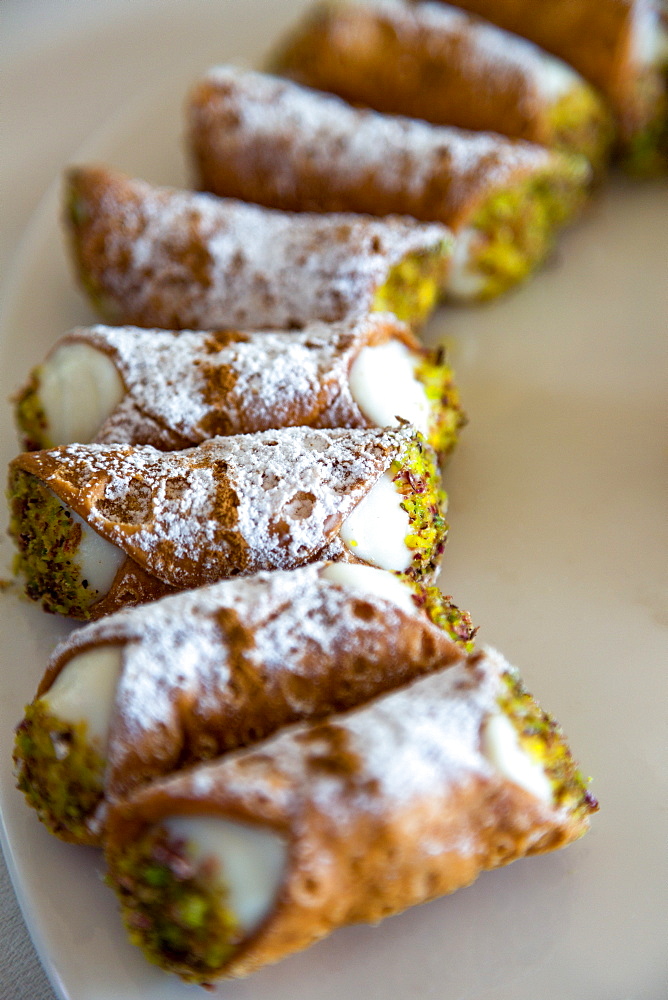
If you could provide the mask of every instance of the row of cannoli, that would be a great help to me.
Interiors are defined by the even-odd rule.
[[[11,533],[17,545],[16,570],[26,581],[26,593],[47,609],[80,618],[97,617],[125,604],[142,602],[170,591],[261,569],[295,565],[324,556],[364,561],[400,572],[434,574],[445,540],[445,499],[439,487],[436,454],[442,461],[453,447],[464,419],[450,369],[436,353],[423,350],[407,328],[392,315],[377,313],[356,321],[312,324],[300,332],[176,331],[99,327],[75,329],[58,342],[18,396],[16,413],[26,449],[43,449],[17,457],[10,470]],[[382,430],[403,421],[422,432]]]
[[[338,94],[352,103],[461,128],[491,131],[586,155],[598,171],[607,163],[614,134],[616,155],[630,172],[642,175],[665,172],[668,167],[668,32],[657,0],[496,0],[462,0],[455,6],[439,2],[372,0],[363,4],[347,1],[317,5],[271,58],[272,68],[310,86]]]
[[[599,173],[607,163],[614,131],[612,117],[601,95],[569,65],[516,34],[512,34],[457,7],[435,2],[415,4],[389,0],[370,0],[364,3],[344,2],[315,5],[269,60],[274,70],[306,85],[338,95],[352,104],[462,129],[490,132],[585,156]]]
[[[536,146],[477,135],[448,134],[424,123],[355,111],[338,100],[257,74],[219,69],[203,83],[191,101],[193,147],[212,150],[223,122],[240,124],[223,130],[239,150],[219,148],[216,163],[229,162],[234,175],[260,187],[228,192],[289,207],[403,212],[390,218],[265,209],[229,198],[155,188],[104,168],[83,168],[69,173],[67,199],[70,236],[81,279],[103,311],[138,324],[208,327],[209,332],[95,331],[71,334],[39,369],[19,401],[19,419],[28,447],[95,439],[109,448],[18,458],[12,468],[12,528],[28,593],[49,609],[83,617],[237,573],[290,565],[319,556],[357,558],[397,571],[435,566],[442,547],[442,515],[434,489],[423,490],[421,473],[385,469],[368,504],[334,511],[297,477],[318,467],[317,448],[306,432],[278,435],[287,445],[292,474],[278,490],[240,482],[239,469],[263,461],[275,445],[260,439],[239,443],[243,456],[231,483],[227,455],[237,444],[208,441],[212,435],[246,433],[263,426],[386,426],[400,417],[418,425],[441,453],[448,452],[461,419],[446,376],[433,361],[414,365],[417,349],[408,334],[377,332],[390,321],[380,317],[364,349],[334,348],[340,368],[332,397],[323,371],[311,376],[311,389],[297,400],[295,375],[313,363],[311,315],[372,332],[374,312],[384,307],[418,325],[432,308],[446,279],[457,294],[491,295],[543,257],[554,227],[579,203],[587,173],[582,163]],[[397,529],[367,547],[369,510],[374,518],[382,489],[382,506]],[[263,320],[269,328],[300,326],[302,333],[283,335],[230,333],[230,321],[245,325]],[[164,459],[145,447],[186,451],[193,444],[196,453]],[[269,181],[276,142],[286,151]],[[344,549],[335,549],[330,526],[343,531]],[[109,496],[119,477],[127,481],[122,498]],[[112,445],[140,441],[141,449],[113,451]],[[287,365],[284,381],[267,352]],[[407,213],[437,218],[433,223],[409,221]],[[368,389],[371,372],[386,395]],[[296,201],[281,202],[281,191],[296,191]],[[72,386],[87,401],[73,407]],[[451,252],[446,220],[455,233],[455,250]],[[294,496],[307,497],[294,515]],[[415,482],[423,494],[418,517]],[[454,180],[439,164],[453,165]],[[238,525],[248,510],[248,530]],[[321,141],[325,155],[312,153]],[[172,486],[185,468],[183,484]]]
[[[423,590],[376,568],[328,563],[221,583],[118,614],[81,629],[57,648],[16,736],[15,757],[20,786],[46,825],[64,840],[105,845],[109,884],[116,890],[130,937],[152,961],[190,981],[208,983],[219,977],[244,975],[304,947],[344,924],[378,919],[470,883],[481,871],[564,845],[584,834],[597,807],[558,727],[525,690],[516,671],[493,652],[466,653],[473,635],[467,620],[443,600],[437,613]],[[444,614],[457,625],[444,629],[435,624]]]
[[[585,198],[590,178],[590,167],[582,157],[567,156],[540,146],[485,133],[474,133],[352,107],[340,99],[276,77],[220,66],[209,73],[194,90],[189,101],[189,138],[198,186],[220,196],[240,198],[282,210],[331,212],[348,211],[384,216],[394,213],[447,226],[454,233],[455,245],[445,289],[449,298],[473,299],[493,297],[521,280],[545,259],[559,227],[575,216]]]
[[[77,276],[104,318],[133,326],[76,328],[58,342],[19,395],[16,412],[26,451],[10,465],[11,530],[27,594],[49,611],[92,621],[58,647],[16,733],[15,758],[19,786],[50,832],[73,843],[102,846],[131,938],[158,965],[196,983],[249,973],[351,922],[371,921],[468,884],[484,869],[567,844],[584,833],[596,806],[557,726],[524,689],[516,672],[496,653],[474,650],[472,620],[434,586],[447,533],[439,470],[464,420],[449,366],[419,346],[413,334],[442,298],[485,299],[517,283],[545,258],[558,227],[578,213],[593,176],[607,155],[609,117],[588,87],[576,81],[588,127],[556,152],[522,138],[483,135],[357,108],[287,79],[219,67],[200,82],[189,103],[189,143],[203,193],[157,188],[101,166],[71,170],[66,183],[66,222]],[[570,90],[574,77],[562,68],[553,72]]]
[[[162,452],[149,445],[70,444],[21,456],[12,463],[12,526],[29,586],[50,609],[94,617],[171,590],[270,564],[274,572],[218,583],[113,614],[75,633],[55,650],[36,694],[17,729],[15,758],[19,788],[51,832],[71,842],[102,846],[131,940],[161,967],[195,983],[246,974],[352,922],[373,920],[466,885],[485,869],[569,843],[585,832],[596,806],[557,726],[524,691],[516,673],[496,654],[470,651],[475,632],[468,616],[428,583],[444,541],[436,455],[413,427],[395,429],[289,428],[213,439],[185,451]],[[44,385],[58,382],[61,402],[75,392],[80,349],[102,357],[102,387],[121,375],[138,418],[151,395],[146,371],[133,372],[131,336],[147,338],[146,368],[154,370],[162,348],[171,352],[183,334],[99,328],[72,332],[51,354],[66,353],[50,372],[48,359],[33,378],[19,405],[43,413],[42,432],[54,434],[60,409],[44,405]],[[352,337],[356,350],[412,341],[393,319],[375,315],[359,330],[343,323],[333,332]],[[184,335],[201,362],[241,339],[189,332]],[[116,573],[108,592],[95,591],[92,578],[96,556]],[[375,567],[398,552],[405,562],[400,576]],[[341,560],[281,570],[319,556]],[[157,377],[174,384],[179,375],[168,368]],[[401,528],[385,504],[389,488]],[[332,330],[311,329],[330,345]],[[283,519],[299,522],[286,538]],[[234,563],[245,544],[247,560]],[[112,414],[119,401],[107,395]]]
[[[421,326],[442,298],[467,301],[494,297],[527,277],[547,257],[559,229],[578,214],[590,187],[591,169],[584,157],[551,150],[536,144],[353,108],[339,99],[279,78],[221,66],[211,72],[194,88],[188,107],[188,133],[196,183],[209,194],[160,189],[105,168],[82,168],[69,172],[65,196],[72,254],[80,281],[102,317],[116,322],[176,328],[250,327],[293,328],[315,320],[333,321],[386,309],[415,327]]]
[[[315,563],[292,571],[265,572],[242,580],[228,580],[107,617],[76,632],[56,650],[19,732],[18,747],[30,746],[33,752],[20,756],[19,783],[49,829],[60,837],[77,843],[102,843],[106,799],[126,797],[136,786],[192,762],[212,757],[261,739],[289,723],[342,710],[454,660],[471,647],[474,633],[469,617],[436,590],[360,564]],[[58,744],[65,742],[69,752],[58,756]]]
[[[559,228],[576,216],[608,158],[613,129],[607,103],[568,66],[521,39],[445,5],[390,3],[319,7],[274,57],[274,66],[293,80],[221,66],[209,72],[193,90],[187,106],[189,150],[196,183],[209,194],[158,188],[105,168],[81,168],[68,173],[65,201],[72,255],[80,281],[103,318],[115,322],[167,328],[297,328],[315,320],[330,322],[387,310],[418,328],[442,298],[468,301],[494,297],[526,278],[548,256]],[[666,146],[668,110],[665,81],[668,45],[652,2],[608,0],[598,15],[585,0],[578,0],[562,23],[564,38],[551,46],[560,55],[597,39],[583,68],[613,106],[626,158],[638,172],[660,165]],[[556,21],[551,3],[531,18],[521,2],[515,11],[513,25]]]
[[[406,327],[389,314],[373,314],[361,321],[311,325],[301,332],[174,331],[100,327],[76,329],[57,343],[17,399],[18,422],[28,449],[10,464],[10,531],[17,545],[16,570],[25,580],[26,593],[48,610],[79,618],[98,617],[126,604],[143,602],[169,592],[263,569],[294,567],[320,557],[366,563],[418,578],[436,574],[446,535],[445,496],[439,485],[439,466],[454,445],[464,419],[450,369],[436,353],[422,349]]]

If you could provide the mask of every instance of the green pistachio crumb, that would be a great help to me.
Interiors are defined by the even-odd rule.
[[[49,438],[48,427],[48,421],[39,396],[41,368],[36,368],[31,375],[29,382],[16,398],[16,422],[23,441],[24,449],[29,451],[52,447],[54,442]]]
[[[512,669],[503,675],[503,689],[499,699],[499,706],[511,720],[519,736],[520,745],[531,758],[540,763],[552,785],[554,802],[557,807],[566,809],[576,817],[584,816],[598,808],[598,804],[587,788],[588,781],[583,776],[572,756],[562,731],[555,719],[543,710],[525,688],[517,672]]]
[[[39,699],[26,707],[25,719],[17,726],[14,755],[18,787],[50,831],[65,840],[86,840],[89,835],[87,824],[102,796],[105,763],[99,749],[89,740],[85,721],[75,724],[66,722],[51,714],[44,700]]]
[[[425,357],[416,368],[416,377],[424,385],[427,398],[432,404],[432,415],[429,433],[429,442],[442,459],[451,453],[457,442],[459,432],[468,420],[461,407],[458,390],[454,383],[452,369],[445,363],[443,350]]]
[[[18,549],[14,562],[14,572],[25,578],[25,592],[32,600],[40,601],[46,611],[63,614],[82,619],[90,617],[89,608],[100,596],[82,577],[76,554],[82,535],[81,526],[75,522],[70,511],[35,477],[17,468],[10,477],[8,495],[11,512],[9,531]]]
[[[552,134],[552,145],[566,153],[577,153],[585,156],[592,166],[596,175],[600,175],[607,165],[615,131],[612,115],[602,99],[591,87],[582,85],[572,87],[557,100],[549,110],[548,121]]]
[[[218,973],[237,948],[242,935],[238,922],[230,909],[224,881],[209,858],[195,863],[187,843],[170,837],[164,827],[154,825],[124,850],[110,857],[110,873],[107,880],[118,893],[124,920],[132,942],[141,948],[150,961],[190,982],[206,983]]]
[[[434,451],[417,431],[399,458],[392,463],[390,469],[395,487],[402,497],[401,507],[407,512],[410,524],[410,532],[404,541],[412,553],[412,563],[406,575],[413,579],[420,579],[432,573],[438,566],[445,544],[448,529],[444,516],[448,499],[440,484],[440,477]]]
[[[483,278],[483,285],[478,298],[485,299],[495,297],[526,278],[547,256],[553,244],[556,229],[577,213],[586,196],[589,169],[583,157],[565,157],[562,170],[554,174],[536,177],[513,189],[498,193],[483,203],[468,224],[480,234],[479,244],[473,253],[471,267]]]
[[[411,581],[414,592],[414,599],[418,607],[422,608],[434,624],[448,633],[451,639],[468,653],[472,652],[474,647],[474,641],[478,628],[473,626],[469,612],[459,609],[452,601],[451,596],[443,594],[437,586],[427,586],[416,581]]]
[[[437,249],[428,252],[411,254],[390,270],[387,280],[377,291],[371,311],[389,311],[408,324],[414,326],[420,326],[425,322],[437,304],[445,281],[451,247],[445,243]]]

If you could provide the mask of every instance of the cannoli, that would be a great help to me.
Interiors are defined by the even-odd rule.
[[[632,173],[645,174],[664,172],[668,169],[668,38],[656,0],[547,0],[461,0],[460,6],[532,41],[564,60],[600,90],[609,103],[617,121],[619,148],[624,164]]]
[[[166,451],[196,445],[213,436],[255,432],[285,426],[364,427],[396,425],[401,417],[420,429],[442,457],[451,452],[464,419],[451,370],[437,353],[423,350],[408,329],[390,314],[375,313],[358,320],[312,324],[300,332],[179,331],[175,332],[99,326],[75,329],[60,339],[17,397],[17,418],[26,451],[78,442],[149,444]]]
[[[416,6],[389,0],[375,0],[371,3],[322,4],[313,9],[272,58],[272,68],[303,84],[339,95],[352,103],[382,111],[478,131],[491,131],[585,156],[599,172],[606,164],[613,136],[612,117],[605,102],[593,88],[569,66],[529,42],[448,5],[428,2]]]
[[[189,105],[189,134],[198,184],[216,194],[242,198],[289,211],[352,211],[383,215],[394,212],[448,225],[457,238],[446,288],[449,297],[468,299],[493,297],[521,280],[547,256],[557,228],[571,218],[583,203],[592,172],[586,160],[489,133],[476,133],[352,108],[340,99],[280,78],[225,66],[212,69],[193,91]]]
[[[102,317],[114,323],[171,328],[290,329],[318,320],[329,322],[387,310],[414,326],[425,321],[437,303],[452,247],[451,233],[437,224],[425,225],[406,218],[372,219],[349,214],[327,216],[274,212],[232,199],[218,199],[210,195],[156,187],[107,168],[70,169],[66,179],[66,216],[74,262],[82,285]]]
[[[150,446],[74,445],[19,455],[10,465],[11,534],[17,544],[16,571],[26,579],[26,593],[48,610],[79,618],[96,618],[129,604],[142,603],[164,594],[266,569],[289,569],[322,559],[369,564],[431,582],[439,564],[447,531],[444,519],[445,495],[441,489],[435,453],[416,429],[407,424],[395,429],[315,429],[301,427],[211,439],[193,449],[164,453]]]
[[[107,841],[108,881],[116,889],[131,940],[154,962],[188,980],[207,984],[222,976],[242,976],[305,947],[339,927],[355,922],[372,922],[471,883],[481,871],[566,845],[587,831],[590,814],[597,809],[560,730],[523,687],[517,673],[496,653],[482,651],[348,713],[277,734],[267,742],[145,786],[110,809]]]
[[[102,838],[107,800],[126,796],[140,784],[190,764],[263,739],[286,724],[346,710],[402,683],[462,658],[474,635],[469,618],[444,597],[431,605],[424,587],[375,568],[351,564],[321,563],[286,572],[275,572],[219,583],[111,616],[77,631],[56,649],[36,695],[17,731],[15,758],[19,786],[51,832],[69,841],[94,844]],[[446,618],[448,630],[431,623]]]

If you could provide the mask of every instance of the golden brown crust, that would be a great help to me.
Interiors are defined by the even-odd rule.
[[[95,530],[110,542],[123,549],[130,557],[117,573],[110,594],[110,611],[120,607],[114,596],[126,587],[129,594],[150,596],[152,586],[158,589],[158,596],[174,588],[210,582],[216,578],[216,565],[220,574],[225,574],[225,566],[242,573],[247,564],[247,546],[236,530],[238,497],[230,483],[225,462],[215,460],[204,464],[211,477],[210,515],[213,528],[212,545],[222,558],[210,560],[210,569],[203,570],[200,556],[187,548],[177,554],[175,542],[166,536],[161,523],[172,520],[177,509],[170,511],[169,500],[177,502],[189,488],[188,475],[203,465],[186,452],[182,461],[161,470],[160,454],[150,455],[144,468],[133,468],[133,448],[108,446],[98,453],[85,447],[63,448],[21,454],[11,465],[34,476],[47,485],[59,499],[87,521],[95,520]],[[161,493],[168,505],[156,517],[155,502]],[[97,603],[97,612],[103,613],[104,600]]]
[[[274,623],[265,612],[250,627],[234,609],[222,608],[216,615],[220,630],[221,660],[229,669],[229,677],[212,698],[199,700],[191,690],[173,690],[173,715],[143,731],[141,736],[123,714],[123,704],[119,705],[111,748],[107,788],[110,798],[124,798],[137,786],[178,769],[260,741],[285,726],[306,719],[319,718],[357,706],[386,691],[462,658],[462,650],[424,617],[412,617],[373,598],[347,598],[337,609],[352,624],[342,642],[331,621],[332,642],[320,645],[304,636],[302,648],[293,651],[293,662],[287,656],[282,663],[259,661],[253,650]],[[292,640],[298,641],[298,630],[293,627]]]

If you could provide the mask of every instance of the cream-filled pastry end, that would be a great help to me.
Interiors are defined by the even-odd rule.
[[[163,824],[170,839],[184,843],[186,856],[197,865],[205,861],[212,862],[226,891],[227,905],[245,934],[251,933],[262,921],[271,909],[285,871],[287,850],[285,840],[269,828],[252,826],[213,816],[180,816],[169,817]]]
[[[125,393],[123,382],[111,358],[103,352],[88,344],[74,341],[62,344],[50,355],[38,370],[36,392],[45,420],[44,432],[50,446],[73,443],[86,443],[92,441],[100,427],[122,400]]]
[[[64,722],[75,724],[82,722],[86,724],[89,740],[96,741],[101,750],[106,747],[115,701],[116,691],[122,663],[122,648],[110,645],[92,648],[72,657],[58,675],[51,686],[41,699],[50,713]]]
[[[430,405],[423,385],[417,378],[415,372],[419,359],[407,346],[397,339],[391,339],[382,344],[363,347],[352,366],[349,375],[349,383],[352,396],[365,417],[379,427],[396,426],[400,418],[406,419],[427,437],[430,429]]]
[[[492,765],[504,776],[536,797],[547,803],[551,803],[553,799],[552,785],[541,762],[533,759],[521,746],[517,731],[510,719],[504,714],[500,712],[490,716],[486,722],[483,735],[483,752]]]
[[[412,554],[406,543],[410,528],[409,516],[401,505],[402,497],[395,488],[392,475],[387,472],[382,475],[369,492],[345,520],[340,528],[340,536],[350,552],[357,558],[385,570],[404,572],[410,569]]]

